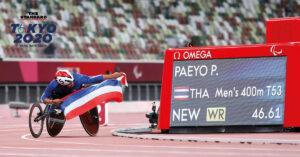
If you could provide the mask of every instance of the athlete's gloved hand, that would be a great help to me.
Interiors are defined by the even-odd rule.
[[[128,87],[127,78],[125,73],[121,73],[121,76],[116,79],[120,82],[120,83],[126,87]]]

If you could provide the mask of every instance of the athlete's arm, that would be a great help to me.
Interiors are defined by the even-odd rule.
[[[45,99],[44,99],[43,103],[46,104],[55,104],[59,106],[63,101],[64,100],[58,99],[54,99],[52,100],[47,98]]]
[[[116,73],[104,75],[90,76],[79,74],[81,75],[76,74],[81,77],[78,78],[80,79],[83,84],[88,83],[86,84],[93,83],[99,83],[105,80],[110,79],[115,79],[121,76],[123,74],[119,72],[114,72]]]
[[[123,74],[120,72],[114,72],[116,73],[105,75],[103,75],[103,80],[110,79],[115,79],[121,76]]]

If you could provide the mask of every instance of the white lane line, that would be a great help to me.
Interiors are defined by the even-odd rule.
[[[141,139],[146,139],[165,140],[188,141],[207,142],[214,142],[233,143],[247,143],[266,144],[291,144],[295,145],[300,144],[300,140],[295,140],[275,139],[265,139],[245,138],[223,138],[215,137],[217,138],[207,137],[195,137],[191,136],[187,137],[178,136],[166,135],[143,134],[124,133],[121,131],[131,129],[129,128],[122,128],[120,129],[112,130],[112,135],[122,137],[132,138]]]
[[[93,143],[77,142],[71,141],[73,142],[63,141],[52,141],[42,140],[31,138],[29,138],[27,137],[32,135],[30,134],[25,134],[27,135],[23,135],[21,138],[25,140],[29,140],[38,142],[55,143],[65,144],[82,145],[101,146],[106,146],[119,147],[117,148],[124,147],[129,147],[136,148],[134,147],[141,148],[157,148],[176,149],[193,149],[200,150],[198,149],[204,150],[208,149],[209,150],[232,150],[251,151],[265,151],[284,152],[300,152],[300,148],[299,150],[298,147],[292,147],[296,149],[283,149],[265,148],[261,148],[257,147],[253,148],[248,147],[244,148],[228,147],[215,147],[191,146],[170,146],[158,145],[160,146],[152,145],[131,145],[125,144],[127,145],[113,144],[101,144]],[[67,130],[70,131],[75,131],[73,130]]]
[[[5,150],[9,149],[18,150],[44,150],[63,151],[72,151],[91,152],[105,152],[124,153],[138,153],[157,154],[175,154],[194,155],[212,155],[231,156],[239,156],[243,153],[239,152],[238,153],[232,152],[221,152],[220,150],[211,152],[206,152],[202,150],[197,151],[199,152],[193,151],[187,151],[189,150],[183,151],[178,151],[161,150],[157,151],[151,150],[141,150],[115,149],[104,149],[100,148],[94,149],[89,149],[69,148],[56,148],[50,147],[46,148],[30,147],[0,147],[0,149],[5,149]],[[262,153],[264,154],[258,153],[248,153],[247,151],[247,154],[243,154],[243,156],[262,156],[260,155],[273,157],[275,156],[282,157],[282,154],[274,153]],[[283,156],[288,157],[297,157],[300,155],[296,154],[286,154]]]
[[[7,132],[12,131],[22,131],[23,132],[25,130],[15,129],[9,129],[5,130],[0,130],[2,132],[9,131]]]
[[[78,155],[67,155],[55,154],[51,153],[45,154],[37,153],[39,154],[27,153],[0,153],[0,156],[22,156],[20,157],[26,156],[39,157],[37,156],[52,157],[59,157],[57,156],[62,157],[78,157]]]
[[[14,124],[10,125],[6,124],[0,124],[0,129],[11,129],[9,128],[16,129],[14,128],[24,127],[28,128],[28,124]],[[115,126],[113,127],[117,126],[121,126],[119,125],[123,126],[125,125],[126,126],[133,126],[138,125],[136,126],[142,125],[144,126],[149,124],[144,123],[134,123],[132,124],[108,124],[107,126],[100,126],[100,128],[101,130],[101,127],[106,128],[106,127]],[[82,124],[65,124],[65,126],[82,126]]]
[[[181,151],[177,151],[159,150],[161,151],[146,150],[130,149],[132,150],[126,149],[104,149],[100,148],[94,149],[85,149],[67,148],[45,148],[27,147],[0,147],[0,149],[4,149],[23,150],[43,150],[62,151],[72,151],[91,152],[105,152],[124,153],[138,153],[157,154],[185,154],[193,155],[191,154],[198,155],[204,155],[202,154],[209,155],[220,155],[231,156],[236,154],[234,153],[214,152],[197,152]]]
[[[58,154],[48,153],[44,154],[40,153],[36,154],[30,153],[14,153],[16,152],[10,153],[6,153],[0,152],[0,156],[22,156],[20,157],[28,156],[37,157],[41,156],[48,157],[46,156],[53,157],[80,157],[84,155],[77,155],[79,154],[74,155],[66,154],[67,153],[63,154]],[[99,155],[93,155],[89,154],[89,155],[84,154],[85,157],[87,156],[92,157],[99,157]],[[105,157],[114,157],[117,155],[105,155]],[[118,154],[118,156],[126,157],[126,156]],[[131,157],[133,156],[129,156],[127,157]]]
[[[28,124],[24,125],[26,124],[9,125],[6,125],[0,124],[0,129],[6,129],[13,128],[11,129],[22,127],[28,127]]]

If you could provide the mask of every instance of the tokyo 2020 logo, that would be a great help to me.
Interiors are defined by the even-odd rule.
[[[44,47],[52,41],[53,37],[53,33],[57,32],[56,31],[56,25],[51,23],[45,23],[47,22],[41,23],[30,23],[26,25],[24,21],[43,21],[47,20],[47,16],[39,16],[37,12],[28,12],[28,15],[23,15],[20,20],[22,20],[23,22],[19,24],[14,23],[10,25],[12,29],[12,33],[15,33],[16,37],[14,41],[14,43],[18,44],[22,47],[28,47],[28,46],[28,43],[30,47]],[[23,44],[27,44],[27,45],[21,45]]]

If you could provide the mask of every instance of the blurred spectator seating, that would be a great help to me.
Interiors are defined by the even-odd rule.
[[[81,0],[65,1],[56,0],[52,1],[40,0],[42,1],[31,1],[9,0],[0,2],[0,33],[1,37],[0,44],[2,48],[0,56],[10,58],[35,58],[46,57],[42,54],[45,48],[24,48],[14,43],[15,35],[11,33],[10,23],[20,23],[19,17],[29,11],[38,11],[40,15],[48,15],[48,22],[56,24],[57,28],[53,40],[59,48],[55,53],[54,57],[78,59],[116,59],[120,60],[131,59],[139,59],[150,60],[163,59],[165,49],[171,47],[183,47],[190,41],[193,36],[200,36],[202,46],[226,45],[249,44],[264,43],[266,31],[264,22],[270,18],[274,18],[290,16],[299,16],[300,13],[299,0],[215,0],[183,0],[179,1],[163,0],[154,0],[150,1],[146,0],[91,0],[85,1]]]

